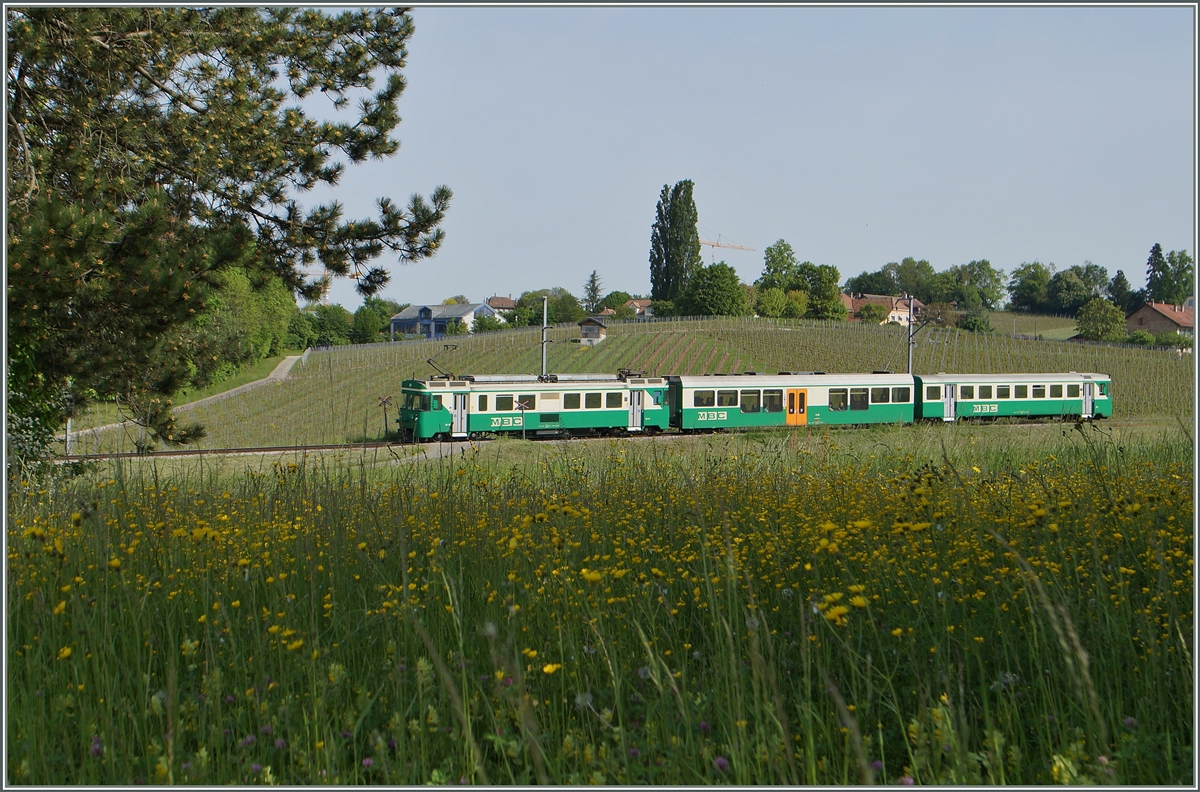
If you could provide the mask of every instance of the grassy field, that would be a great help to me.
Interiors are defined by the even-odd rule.
[[[345,347],[311,353],[306,364],[295,367],[289,378],[213,404],[179,411],[181,422],[200,420],[210,433],[200,446],[209,448],[335,443],[382,438],[385,424],[379,398],[391,395],[396,403],[402,379],[435,374],[427,359],[454,373],[538,373],[540,369],[539,330],[531,329],[436,341]],[[590,348],[574,343],[578,328],[557,328],[549,332],[548,369],[553,372],[615,372],[621,366],[660,374],[796,370],[855,371],[906,370],[906,337],[903,328],[855,324],[751,319],[712,319],[695,321],[615,324],[603,344]],[[927,328],[919,333],[913,368],[919,372],[1092,371],[1111,374],[1117,417],[1176,416],[1190,422],[1194,397],[1192,357],[1142,349],[1013,339],[1007,336]],[[132,449],[136,431],[114,430],[82,434],[74,449],[81,453]],[[395,421],[394,406],[387,419]]]
[[[1180,426],[1146,421],[1075,427],[929,426],[620,441],[529,443],[509,439],[415,465],[374,454],[111,463],[69,482],[13,487],[8,505],[7,781],[26,784],[479,783],[631,784],[1056,783],[1187,784],[1192,779],[1193,446]]]

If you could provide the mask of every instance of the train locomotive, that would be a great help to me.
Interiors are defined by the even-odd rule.
[[[909,375],[884,372],[849,374],[794,372],[647,377],[643,373],[623,369],[613,376],[600,374],[440,376],[425,380],[403,380],[398,426],[406,441],[439,441],[474,438],[487,434],[514,434],[529,438],[601,435],[650,434],[669,429],[689,432],[768,427],[887,424],[910,424],[923,421],[955,422],[1012,417],[1079,419],[1107,418],[1112,416],[1111,377],[1097,373],[1042,373]]]

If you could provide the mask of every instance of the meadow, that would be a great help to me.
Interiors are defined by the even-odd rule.
[[[386,420],[379,398],[389,396],[397,403],[402,379],[436,375],[428,360],[455,374],[540,373],[540,329],[531,328],[447,339],[344,347],[311,352],[304,364],[295,367],[286,381],[269,384],[220,402],[178,411],[181,422],[200,421],[208,431],[201,448],[309,445],[383,439]],[[907,370],[906,332],[897,326],[744,318],[712,318],[680,321],[615,323],[605,341],[592,349],[578,345],[578,327],[557,327],[549,331],[548,370],[557,373],[591,372],[614,373],[621,367],[653,373],[702,374],[716,372],[823,370],[831,372]],[[918,333],[914,361],[915,372],[1093,371],[1111,375],[1117,417],[1165,416],[1190,422],[1194,397],[1193,358],[1160,350],[1015,339],[1008,336],[928,327]],[[80,454],[134,449],[138,430],[129,427],[98,432],[81,432],[71,450]],[[386,417],[391,422],[397,415],[393,406]]]
[[[1183,427],[1161,422],[1140,426],[904,427],[580,443],[493,442],[438,460],[412,464],[379,454],[107,463],[76,479],[13,486],[8,504],[7,773],[10,784],[484,783],[627,784],[1057,783],[1190,784],[1193,778],[1193,443]]]

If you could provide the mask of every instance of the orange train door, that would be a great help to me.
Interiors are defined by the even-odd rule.
[[[807,425],[807,389],[789,389],[787,392],[787,415],[786,424],[790,426],[795,425]]]

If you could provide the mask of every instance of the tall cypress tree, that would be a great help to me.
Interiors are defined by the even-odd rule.
[[[1153,302],[1170,302],[1169,297],[1173,287],[1170,269],[1163,255],[1160,243],[1155,243],[1150,252],[1147,263],[1147,282],[1146,286],[1147,300]]]
[[[650,258],[651,296],[654,300],[675,300],[685,293],[691,277],[702,265],[699,236],[696,226],[698,216],[693,197],[693,181],[684,180],[675,184],[673,188],[663,185],[656,211],[656,219],[652,231]]]

